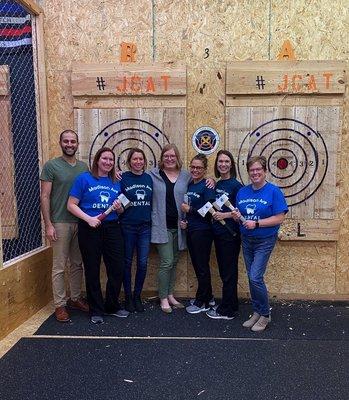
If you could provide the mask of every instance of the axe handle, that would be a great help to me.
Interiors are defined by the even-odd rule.
[[[215,210],[212,208],[208,210],[212,215],[215,213]],[[222,225],[226,225],[226,222],[223,220],[219,220],[219,221]]]
[[[111,206],[105,211],[96,217],[101,221],[103,221],[107,216],[108,215],[113,211],[114,211],[114,207],[113,205]]]

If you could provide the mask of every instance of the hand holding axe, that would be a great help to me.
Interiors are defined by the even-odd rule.
[[[198,213],[203,217],[205,217],[208,212],[213,215],[215,212],[215,210],[213,206],[210,202],[207,202],[204,206],[197,210]],[[226,225],[226,222],[223,220],[218,221],[223,225]]]
[[[238,209],[233,207],[227,195],[226,194],[222,194],[213,204],[213,205],[216,209],[220,211],[223,205],[224,205],[230,209],[232,211],[238,211]],[[241,222],[245,222],[247,220],[241,215],[239,219],[240,219]]]
[[[125,195],[121,193],[117,198],[117,200],[119,200],[125,210],[127,208],[131,205],[131,203]],[[108,209],[96,217],[101,221],[103,221],[111,212],[115,210],[115,209],[114,205],[111,205]]]

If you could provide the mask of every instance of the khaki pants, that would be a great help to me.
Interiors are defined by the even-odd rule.
[[[77,229],[77,223],[53,223],[57,236],[57,241],[52,242],[53,254],[52,282],[53,298],[55,308],[66,305],[65,270],[69,258],[69,278],[70,296],[73,301],[77,300],[81,294],[81,286],[83,274],[82,260],[78,244]]]

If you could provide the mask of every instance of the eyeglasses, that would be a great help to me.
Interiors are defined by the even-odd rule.
[[[176,157],[176,155],[164,155],[163,158],[166,159],[175,159]]]
[[[200,166],[190,166],[188,167],[192,170],[196,170],[201,171],[199,170],[204,170],[204,167]]]
[[[250,168],[249,173],[258,172],[262,171],[264,169],[261,167],[257,168],[251,169]]]

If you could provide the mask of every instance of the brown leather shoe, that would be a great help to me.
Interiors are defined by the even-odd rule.
[[[71,309],[79,310],[85,312],[89,312],[89,306],[86,300],[82,298],[80,298],[75,301],[68,299],[67,304],[67,306]]]
[[[67,311],[65,306],[60,306],[62,307],[57,307],[55,310],[55,317],[57,321],[62,322],[68,322],[70,321],[70,317]]]

